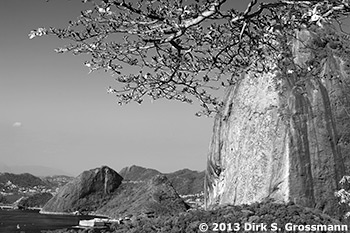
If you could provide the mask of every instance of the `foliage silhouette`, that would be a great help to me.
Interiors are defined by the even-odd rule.
[[[293,71],[298,74],[307,73],[319,73],[319,66],[312,64],[302,69],[294,63],[289,42],[295,35],[295,30],[305,29],[315,31],[326,28],[330,25],[337,25],[337,31],[342,39],[350,36],[344,32],[342,20],[350,14],[349,0],[314,1],[288,0],[277,0],[258,4],[256,0],[251,1],[243,13],[229,8],[227,0],[197,0],[190,2],[179,0],[141,0],[137,1],[117,0],[104,0],[99,3],[92,1],[83,1],[92,5],[91,9],[83,11],[78,19],[70,22],[66,28],[39,28],[29,33],[30,38],[45,35],[53,35],[73,42],[65,47],[56,49],[58,53],[71,52],[76,55],[87,54],[91,56],[91,60],[84,62],[90,71],[103,70],[110,72],[118,83],[115,87],[109,87],[107,92],[114,93],[119,99],[119,103],[124,104],[134,101],[141,103],[146,95],[155,100],[162,98],[171,99],[191,103],[197,98],[203,108],[197,115],[211,115],[219,110],[223,103],[221,99],[214,94],[215,90],[238,83],[245,72],[269,72],[277,70],[285,74]],[[324,39],[320,44],[328,43]]]

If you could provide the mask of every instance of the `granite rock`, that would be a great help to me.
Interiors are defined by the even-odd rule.
[[[330,214],[339,214],[339,206],[333,192],[339,188],[338,183],[346,171],[347,155],[350,151],[349,143],[350,139],[350,118],[349,109],[350,101],[349,48],[347,44],[341,40],[337,34],[319,28],[320,32],[306,30],[296,31],[296,39],[292,40],[291,49],[295,63],[304,70],[310,70],[311,64],[317,64],[320,68],[317,75],[312,75],[308,73],[301,75],[286,70],[286,72],[277,71],[265,73],[249,73],[242,75],[242,79],[235,85],[227,89],[222,111],[216,116],[213,130],[213,134],[209,150],[205,186],[207,208],[225,204],[247,204],[272,199],[278,202],[293,202],[302,206],[316,208]]]

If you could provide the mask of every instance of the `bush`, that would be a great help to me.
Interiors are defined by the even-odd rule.
[[[334,193],[338,197],[340,197],[340,204],[346,205],[348,210],[349,210],[350,202],[350,192],[349,188],[350,180],[350,176],[344,176],[339,183],[340,183],[341,189]],[[350,211],[349,211],[345,214],[345,218],[348,218],[350,215]]]

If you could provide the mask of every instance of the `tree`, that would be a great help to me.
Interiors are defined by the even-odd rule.
[[[341,19],[349,13],[348,1],[292,1],[284,0],[257,4],[256,0],[252,1],[244,12],[239,12],[234,9],[226,9],[227,0],[197,0],[190,4],[180,0],[141,0],[137,2],[121,0],[103,0],[99,4],[89,1],[93,8],[82,12],[80,17],[75,21],[70,21],[68,28],[40,28],[31,32],[29,36],[54,35],[60,38],[70,40],[72,43],[63,48],[56,49],[57,53],[90,54],[92,59],[84,64],[92,71],[103,69],[112,73],[123,86],[119,88],[109,87],[108,91],[117,95],[120,104],[128,103],[133,100],[140,103],[147,94],[155,100],[160,98],[173,99],[189,103],[196,99],[200,101],[205,116],[217,112],[223,101],[215,95],[213,91],[236,83],[244,72],[255,70],[262,72],[275,68],[276,60],[280,66],[291,62],[289,69],[294,65],[290,57],[290,52],[286,47],[288,36],[293,36],[293,30],[304,27],[311,28],[335,22],[341,27]],[[129,71],[132,66],[134,72]]]
[[[92,58],[84,64],[92,71],[103,69],[113,74],[118,82],[117,87],[109,87],[108,91],[117,95],[120,105],[134,101],[141,103],[147,94],[154,99],[165,98],[191,103],[197,98],[202,106],[201,114],[209,116],[217,113],[212,144],[208,158],[207,179],[206,185],[212,203],[222,203],[223,192],[232,203],[239,199],[239,195],[245,195],[244,187],[250,188],[244,176],[237,178],[234,174],[246,174],[255,188],[264,183],[264,187],[246,195],[249,200],[259,200],[262,189],[268,197],[281,188],[280,184],[284,182],[291,192],[279,193],[279,198],[294,199],[303,205],[324,207],[330,192],[321,187],[338,183],[345,171],[342,153],[350,152],[350,132],[346,131],[350,123],[350,98],[348,94],[350,71],[350,51],[349,36],[343,23],[350,13],[350,2],[346,0],[278,0],[259,3],[252,0],[243,12],[228,8],[229,0],[195,0],[188,2],[180,0],[141,0],[137,2],[124,0],[104,0],[97,4],[91,0],[92,9],[84,11],[76,21],[70,21],[68,28],[40,28],[31,32],[29,36],[53,35],[73,42],[68,46],[55,50],[60,53],[89,54]],[[266,88],[272,87],[277,100],[275,110],[264,106],[261,112],[254,112],[259,100],[245,102],[234,97],[240,90],[240,85],[248,76],[251,83],[245,87],[254,88],[254,82],[264,78],[273,84]],[[256,121],[270,124],[263,127],[248,123],[244,114],[228,121],[240,104],[249,108],[241,112],[250,116],[250,104],[254,104],[252,112]],[[280,165],[287,166],[284,174],[294,174],[281,182],[272,176],[278,174]],[[216,96],[214,91],[226,86],[229,94],[223,99]],[[268,128],[277,126],[287,140],[279,140],[277,134]],[[235,167],[233,159],[256,166]],[[270,122],[265,122],[266,111],[271,111]],[[272,168],[269,175],[264,174],[266,167]],[[321,171],[328,171],[333,165],[334,171],[325,174]],[[233,190],[221,191],[221,187]],[[254,91],[262,91],[261,86]],[[252,167],[256,168],[252,176]]]

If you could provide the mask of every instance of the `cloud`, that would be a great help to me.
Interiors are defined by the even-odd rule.
[[[13,127],[21,127],[22,125],[22,123],[20,122],[15,122],[14,124],[13,122]]]

